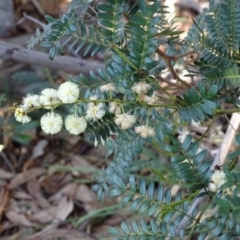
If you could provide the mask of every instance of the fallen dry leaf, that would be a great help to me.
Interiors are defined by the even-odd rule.
[[[75,195],[75,199],[83,203],[84,205],[85,210],[89,212],[90,211],[96,208],[96,205],[100,205],[99,201],[98,201],[96,196],[86,185],[82,184],[81,183],[78,187]]]
[[[0,168],[0,179],[9,179],[13,178],[15,174],[10,172],[5,171],[4,169]]]
[[[28,227],[35,226],[37,225],[27,219],[27,217],[23,214],[18,213],[20,212],[16,212],[14,211],[10,210],[5,212],[5,216],[13,223],[18,226],[24,226]]]
[[[93,240],[97,238],[92,238],[86,234],[78,230],[70,229],[58,229],[57,226],[51,225],[53,226],[48,226],[41,231],[31,236],[25,238],[24,240],[53,240],[57,239],[68,240]]]
[[[14,190],[13,192],[12,190],[11,196],[16,199],[20,199],[31,200],[32,198],[32,196],[31,196],[22,190]]]
[[[48,140],[44,139],[41,140],[35,145],[33,149],[32,154],[30,157],[31,160],[33,160],[43,155],[44,153],[44,149],[48,144]]]
[[[64,196],[61,200],[57,208],[55,219],[54,223],[55,222],[60,222],[66,220],[66,219],[71,212],[72,212],[74,205],[72,200],[68,200],[66,196]]]
[[[21,233],[19,232],[16,233],[10,236],[6,237],[1,237],[1,240],[16,240],[21,239]]]
[[[0,193],[0,220],[1,220],[3,212],[5,211],[5,208],[7,204],[9,199],[9,195],[10,191],[5,187],[6,188],[1,188]]]
[[[32,196],[33,196],[37,203],[40,207],[45,208],[50,207],[50,205],[48,201],[42,196],[41,190],[39,185],[35,178],[28,181],[27,186],[28,191],[31,195]]]
[[[62,197],[58,205],[56,206],[52,206],[48,208],[37,211],[33,213],[27,215],[28,219],[28,220],[32,221],[36,223],[48,223],[52,222],[53,224],[54,222],[56,223],[64,221],[69,215],[72,212],[74,205],[72,200],[67,200],[69,199],[65,196],[63,197]]]
[[[33,201],[23,200],[19,202],[22,212],[26,213],[27,214],[31,214],[39,212],[41,208],[38,205],[35,201]]]
[[[57,206],[52,206],[52,207],[41,210],[31,215],[29,213],[28,218],[28,219],[36,223],[48,223],[54,221],[52,220],[56,220],[55,219],[57,208]]]
[[[42,168],[33,168],[29,170],[18,174],[12,179],[9,185],[9,189],[11,189],[15,188],[24,183],[28,181],[33,178],[35,178],[43,174],[46,171]]]
[[[9,203],[8,201],[7,209],[10,210],[17,212],[20,212],[20,208],[18,203],[19,201],[14,200],[16,199],[10,198]]]
[[[54,194],[60,190],[63,186],[70,182],[71,182],[72,178],[71,174],[63,173],[65,172],[61,172],[59,173],[55,173],[51,175],[46,175],[39,179],[40,186],[49,194]]]
[[[69,183],[67,184],[56,193],[49,198],[49,201],[52,202],[57,203],[61,200],[63,196],[67,196],[70,199],[74,199],[75,197],[76,191],[77,193],[78,185],[75,183]]]

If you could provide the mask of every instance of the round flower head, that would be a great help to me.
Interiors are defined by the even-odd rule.
[[[147,82],[142,81],[141,82],[135,83],[134,84],[131,89],[132,91],[139,94],[142,93],[146,93],[150,88],[151,90],[151,85],[146,83]]]
[[[68,115],[65,121],[65,126],[66,128],[69,132],[70,133],[74,135],[78,135],[83,132],[84,132],[87,126],[86,120],[82,117],[77,116],[74,114]]]
[[[51,112],[47,112],[49,113],[44,114],[41,119],[40,122],[41,127],[44,132],[48,134],[55,134],[61,131],[62,126],[63,122],[62,117],[58,114]]]
[[[44,89],[41,93],[40,97],[39,98],[40,103],[43,105],[54,105],[60,103],[60,102],[58,98],[58,94],[57,90],[50,88],[46,88],[48,89]],[[44,108],[50,109],[53,107],[49,106],[47,107]]]
[[[139,126],[135,127],[135,132],[141,136],[143,138],[145,138],[150,137],[155,135],[154,129],[150,127],[147,125],[141,125],[143,126]]]
[[[14,114],[17,121],[22,123],[24,123],[22,124],[27,123],[31,121],[31,118],[30,118],[22,107],[18,107],[17,109],[16,107],[15,113],[16,114]]]
[[[149,96],[145,95],[144,97],[144,101],[149,104],[156,104],[157,103],[159,99],[155,90],[152,95],[153,96]]]
[[[80,93],[80,89],[79,88],[75,83],[70,82],[66,82],[62,84],[61,84],[58,90],[58,98],[64,103],[71,103],[75,102],[78,98]]]
[[[115,113],[113,114],[117,115],[121,114],[121,109],[118,103],[114,102],[111,102],[109,105],[109,112],[111,113]]]
[[[209,186],[209,190],[213,192],[216,192],[217,191],[217,187],[215,183],[211,183],[210,181]]]
[[[215,170],[215,171],[212,176],[211,178],[214,183],[218,183],[223,180],[226,180],[226,177],[224,172],[220,170]]]
[[[97,121],[97,120],[102,118],[105,114],[105,110],[103,110],[103,106],[104,106],[102,103],[94,105],[93,103],[89,103],[88,106],[88,108],[86,112],[86,119],[88,120]]]
[[[110,83],[100,86],[100,91],[102,92],[115,91],[115,85],[114,87],[113,83]]]
[[[122,129],[126,129],[131,128],[136,121],[136,117],[133,115],[128,114],[124,113],[124,114],[117,115],[115,120],[115,124],[120,126]]]
[[[33,94],[27,94],[27,96],[23,98],[23,106],[24,108],[29,110],[30,109],[33,107],[39,107],[40,105],[39,99],[39,95]]]
[[[209,187],[210,191],[216,192],[226,181],[226,177],[224,172],[220,170],[214,170],[216,171],[212,174],[211,181],[209,184]]]

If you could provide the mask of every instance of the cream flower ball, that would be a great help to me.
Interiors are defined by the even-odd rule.
[[[23,98],[23,106],[24,108],[29,110],[30,109],[33,107],[39,107],[41,105],[39,101],[39,95],[35,94],[27,94],[27,96]]]
[[[116,125],[119,125],[122,129],[126,129],[131,128],[136,121],[136,117],[133,115],[128,114],[124,113],[124,114],[117,115],[114,121]]]
[[[59,99],[58,98],[58,94],[57,90],[56,90],[52,88],[46,88],[48,89],[44,89],[41,93],[40,97],[39,98],[40,104],[45,105],[54,105],[60,103]],[[50,106],[46,106],[48,107],[44,107],[47,109],[53,108]]]
[[[84,132],[87,126],[87,124],[85,118],[74,115],[76,114],[72,114],[68,116],[67,117],[65,121],[65,126],[67,130],[70,134],[77,135],[78,135],[83,132]]]
[[[14,114],[17,121],[23,123],[23,124],[27,123],[31,121],[31,118],[30,118],[22,107],[18,107],[18,109],[17,107]]]
[[[105,110],[103,109],[104,105],[105,104],[100,103],[100,104],[89,103],[88,106],[88,108],[86,112],[86,119],[88,120],[97,121],[97,120],[102,118],[105,114]]]
[[[70,82],[66,82],[62,84],[61,84],[58,90],[58,98],[64,103],[73,103],[79,98],[80,90],[78,86],[74,83]]]
[[[100,91],[102,92],[115,91],[115,85],[114,87],[113,83],[110,83],[100,86]]]
[[[149,104],[156,104],[158,102],[159,98],[156,91],[155,90],[151,96],[149,96],[145,95],[144,97],[144,101]]]
[[[147,82],[141,81],[137,83],[134,83],[131,89],[132,91],[139,94],[141,93],[145,93],[149,90],[151,89],[151,85],[146,83]]]
[[[217,187],[215,183],[211,183],[210,181],[209,186],[209,190],[213,192],[216,192],[217,191]]]
[[[48,134],[55,134],[61,131],[63,123],[62,117],[59,114],[51,112],[48,112],[41,117],[40,124],[43,131]]]
[[[226,179],[225,173],[223,171],[219,170],[215,170],[215,171],[212,176],[211,178],[214,183],[218,183],[223,180],[225,181]]]
[[[150,137],[155,135],[154,129],[150,127],[147,125],[143,125],[135,127],[135,132],[141,136],[143,138],[145,138]]]
[[[109,112],[111,113],[115,113],[113,114],[117,115],[121,114],[121,108],[118,103],[114,102],[111,102],[109,105]]]
[[[209,190],[215,192],[224,184],[226,183],[226,178],[225,174],[222,170],[218,170],[218,168],[212,175],[211,180],[209,184]]]

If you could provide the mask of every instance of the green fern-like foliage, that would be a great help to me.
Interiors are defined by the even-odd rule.
[[[63,54],[62,48],[66,47],[75,53],[81,52],[83,56],[107,53],[105,69],[99,69],[97,74],[91,71],[88,76],[73,77],[69,79],[81,87],[82,97],[75,104],[78,114],[84,116],[90,104],[103,104],[106,112],[103,118],[88,122],[86,131],[91,142],[104,145],[107,149],[107,157],[111,158],[111,163],[99,173],[93,189],[101,201],[108,197],[112,199],[121,196],[123,205],[144,217],[140,222],[123,222],[120,230],[111,227],[110,232],[114,239],[191,239],[194,233],[199,239],[230,239],[239,235],[239,174],[230,172],[231,160],[239,155],[239,150],[229,155],[229,166],[223,166],[227,177],[227,182],[217,194],[209,191],[208,186],[211,181],[213,159],[206,159],[206,150],[201,149],[201,142],[209,129],[201,137],[187,134],[181,142],[177,137],[176,126],[200,122],[213,121],[223,112],[222,103],[228,103],[234,106],[233,112],[238,111],[239,97],[239,78],[240,5],[238,0],[226,0],[216,4],[211,3],[209,9],[204,11],[195,21],[184,42],[179,39],[179,31],[172,28],[166,17],[167,9],[160,1],[144,1],[108,0],[96,5],[90,0],[73,0],[69,6],[68,12],[57,19],[47,16],[47,23],[42,34],[37,30],[37,36],[28,43],[30,47],[41,40],[41,47],[48,49],[50,59],[54,59],[55,54]],[[152,171],[157,177],[152,181],[148,181],[143,177],[137,178],[137,169],[132,167],[139,159],[139,154],[149,145],[161,146],[161,151],[169,157],[170,169],[175,173],[167,179],[162,174],[159,165],[155,165]],[[197,55],[195,63],[191,65],[190,76],[198,75],[202,78],[198,84],[188,84],[179,77],[174,69],[175,64],[181,62],[188,51],[194,51]],[[125,129],[116,124],[116,116],[109,108],[111,103],[119,104],[121,113],[131,113],[137,120],[132,128]],[[168,68],[176,81],[165,88],[161,84],[163,70]],[[147,126],[154,130],[155,135],[144,136],[136,132],[134,126]],[[133,90],[134,84],[143,82],[151,86],[142,95]],[[172,196],[171,187],[174,183],[182,186],[186,193]],[[206,198],[205,204],[193,209],[191,203],[197,198]],[[117,91],[101,92],[101,86],[111,82]],[[206,209],[216,208],[215,215],[201,220]],[[231,195],[223,191],[234,186]],[[155,100],[151,102],[145,101],[144,96]],[[161,51],[162,44],[166,47],[166,52]],[[176,44],[180,46],[178,49],[174,48]],[[179,94],[174,93],[180,88]],[[169,184],[165,188],[164,183]]]
[[[180,107],[179,114],[182,118],[184,120],[190,123],[192,119],[196,122],[200,120],[205,120],[209,117],[207,116],[213,116],[215,111],[213,110],[217,108],[217,104],[211,99],[214,99],[218,91],[218,89],[217,85],[212,85],[208,90],[208,92],[202,83],[201,82],[198,86],[199,92],[196,91],[196,89],[192,88],[183,94],[183,97],[184,101],[182,105],[180,103]]]
[[[229,88],[239,87],[239,83],[237,80],[239,76],[239,40],[240,34],[238,29],[239,23],[240,8],[239,1],[231,0],[227,0],[225,1],[220,1],[220,4],[210,4],[209,10],[204,12],[196,21],[194,29],[196,29],[189,32],[189,38],[185,39],[191,44],[188,39],[192,38],[192,34],[196,33],[196,36],[192,46],[199,55],[199,60],[196,62],[200,72],[206,76],[206,82],[209,84],[216,84],[222,87]]]

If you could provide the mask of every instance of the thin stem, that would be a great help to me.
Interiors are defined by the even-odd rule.
[[[185,87],[180,84],[169,81],[161,77],[158,77],[156,78],[163,82],[167,83],[169,85],[179,88],[185,89]]]
[[[123,105],[121,105],[121,108],[123,115],[125,112]]]
[[[78,113],[77,109],[78,111],[77,106],[77,104],[74,104],[74,115],[77,116],[78,114],[76,113]]]
[[[126,62],[135,70],[138,71],[138,67],[133,63],[129,60],[129,59],[118,47],[114,45],[112,49],[114,51]]]
[[[240,113],[240,109],[229,109],[225,110],[221,109],[215,109],[214,111],[215,113],[226,114],[236,113]]]
[[[109,93],[109,100],[111,100],[113,96],[113,92],[112,89]]]
[[[207,204],[203,208],[199,215],[195,221],[194,224],[191,229],[187,238],[187,240],[191,240],[192,238],[193,231],[195,230],[196,226],[199,222],[201,218],[205,212],[205,211],[208,207],[211,201],[209,200]]]
[[[171,94],[163,88],[162,87],[158,85],[158,87],[171,99],[174,103],[176,100],[176,98]],[[156,84],[151,77],[148,76],[146,79],[150,82],[153,82],[151,83]]]
[[[51,86],[55,86],[55,83],[53,78],[52,77],[50,72],[48,68],[44,68],[44,72],[47,78],[47,79],[51,85]]]
[[[231,122],[228,118],[226,114],[224,115],[227,121],[234,131],[237,132],[237,129],[235,129]]]
[[[194,51],[190,51],[188,52],[177,55],[171,57],[175,58],[173,59],[176,60],[183,57],[190,55],[194,53]]]
[[[93,11],[95,15],[97,15],[97,11],[91,6],[88,7]]]
[[[211,122],[206,130],[201,136],[198,140],[198,141],[202,141],[203,137],[204,138],[211,128],[213,124],[216,120],[218,116],[219,115],[215,116],[213,120]]]
[[[134,101],[124,101],[117,99],[105,100],[107,99],[99,100],[84,99],[80,99],[71,104],[84,103],[104,103],[115,102],[121,104],[121,105],[126,104],[136,104],[136,102]],[[145,102],[140,102],[139,100],[138,105],[153,108],[162,107],[166,107],[174,109],[176,109],[176,106],[172,104],[149,104]],[[52,107],[53,109],[59,106],[67,104],[65,103],[56,103],[58,104],[48,105],[41,105],[43,106],[33,108],[27,111],[26,113],[32,112],[32,111],[40,109],[47,107]]]
[[[173,56],[169,56],[159,49],[158,50],[157,48],[156,53],[161,56],[166,63],[169,69],[172,74],[174,79],[176,79],[181,83],[188,88],[191,86],[186,82],[180,78],[174,69],[171,63],[172,60],[177,60],[173,58],[175,57]]]
[[[111,212],[111,214],[117,210],[117,208],[121,206],[121,204],[119,203],[117,204],[101,208],[91,212],[78,219],[76,223],[74,224],[77,226],[79,226],[81,223],[90,218],[96,217],[100,215],[101,216],[106,216],[110,214]]]

